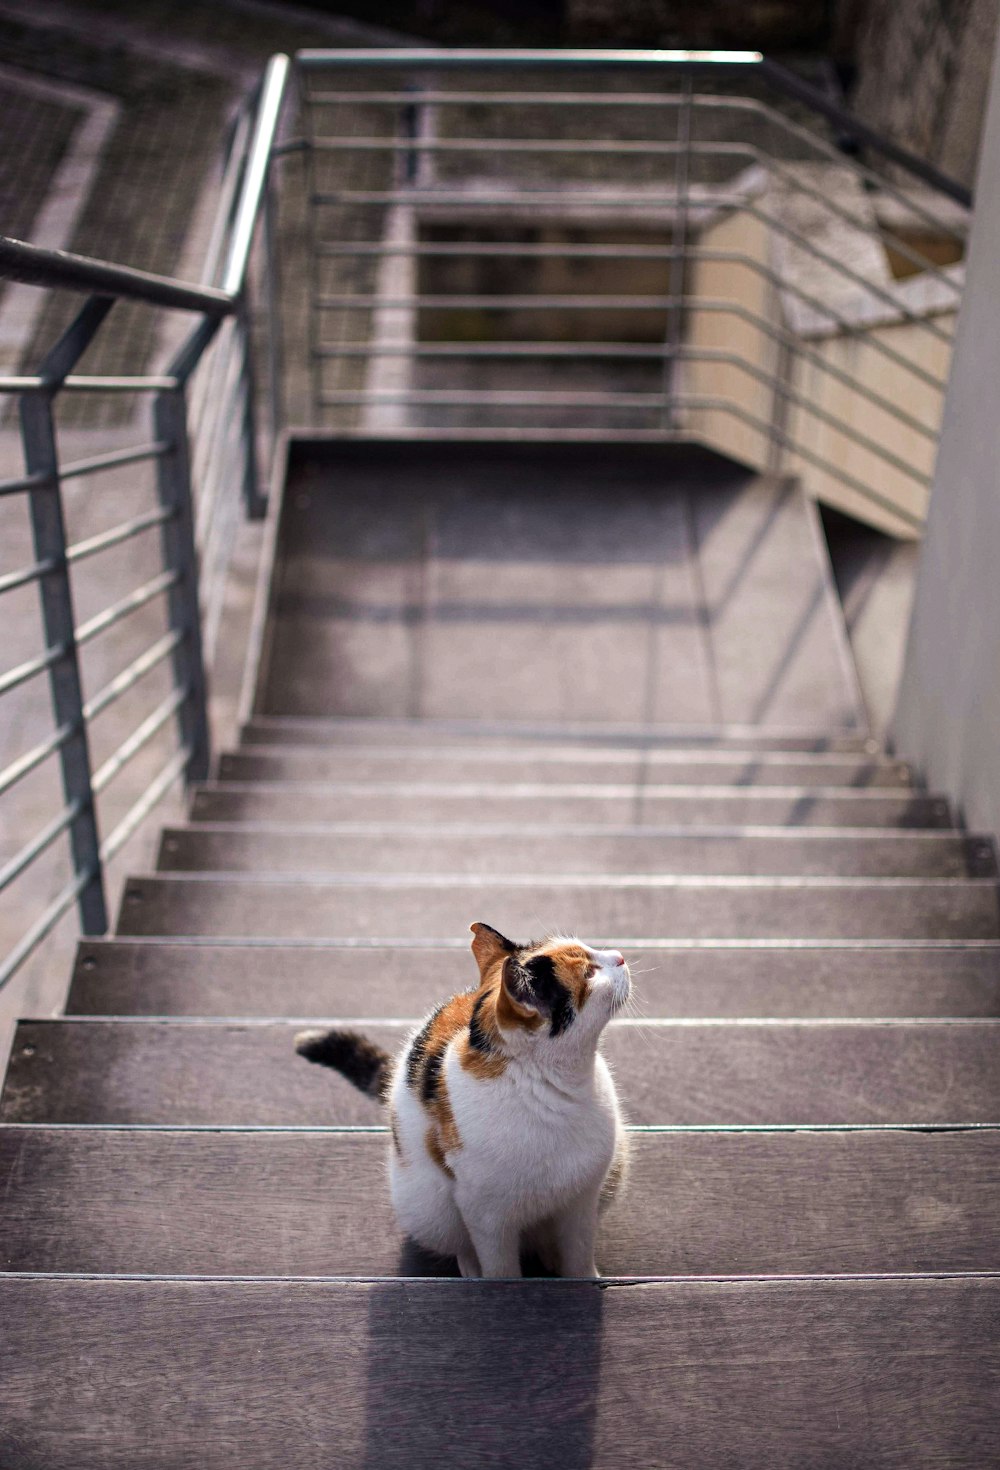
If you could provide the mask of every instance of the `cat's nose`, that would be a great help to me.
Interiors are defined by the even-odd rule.
[[[622,954],[619,951],[613,950],[608,952],[608,956],[612,966],[625,966],[625,960]]]

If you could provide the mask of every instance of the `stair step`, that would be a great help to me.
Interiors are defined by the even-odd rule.
[[[322,878],[281,879],[262,875],[157,874],[132,877],[125,883],[117,926],[118,934],[292,938],[431,938],[463,935],[472,921],[482,918],[514,939],[556,930],[619,943],[647,937],[996,938],[1000,932],[997,883],[993,880],[705,878],[695,877],[511,878],[458,874],[433,877],[328,875]]]
[[[217,777],[226,782],[268,781],[303,781],[317,783],[381,782],[494,783],[499,785],[531,783],[600,784],[738,785],[790,787],[909,788],[913,773],[904,762],[837,754],[734,751],[692,751],[622,752],[547,750],[513,751],[500,756],[479,752],[456,752],[445,747],[428,750],[373,749],[345,750],[262,746],[220,754]]]
[[[386,1179],[386,1132],[209,1131],[0,1126],[0,1175],[8,1181],[0,1223],[0,1263],[6,1271],[269,1276],[377,1276],[457,1274],[457,1267],[403,1242],[394,1219]],[[1000,1130],[957,1132],[682,1132],[666,1130],[632,1133],[628,1191],[602,1218],[597,1257],[603,1276],[967,1271],[1000,1269]]]
[[[398,826],[254,827],[234,823],[165,828],[156,865],[160,871],[245,871],[311,873],[461,873],[500,874],[526,870],[535,874],[604,873],[807,876],[989,877],[998,874],[994,847],[990,837],[937,831],[764,828],[673,829],[586,827],[552,829],[545,826],[450,829]]]
[[[880,743],[865,732],[821,732],[773,729],[758,725],[733,726],[638,726],[571,723],[531,724],[498,721],[393,719],[309,718],[258,716],[243,724],[240,743],[245,746],[381,747],[387,745],[428,750],[438,745],[451,749],[483,750],[499,756],[521,748],[569,747],[659,751],[681,748],[770,750],[788,752],[833,752],[878,755]]]
[[[1000,1124],[1000,1022],[988,1020],[918,1021],[660,1021],[614,1021],[602,1045],[614,1073],[627,1120],[633,1125]],[[12,1122],[286,1126],[377,1124],[385,1120],[381,1107],[332,1071],[307,1064],[292,1051],[296,1022],[117,1019],[26,1020],[18,1024],[0,1108],[0,1121]],[[413,1021],[348,1021],[394,1054],[401,1048]]]
[[[192,943],[182,941],[85,939],[80,943],[66,1010],[74,1015],[304,1016],[363,1014],[372,1017],[425,1014],[445,997],[475,982],[475,967],[467,945],[413,947],[384,945]],[[957,941],[907,945],[836,941],[821,945],[760,941],[753,945],[689,941],[667,941],[628,948],[642,1014],[682,1018],[743,1017],[987,1017],[1000,1015],[1000,942]]]
[[[681,1281],[643,1285],[573,1282],[209,1281],[12,1276],[0,1278],[0,1395],[5,1407],[0,1460],[70,1470],[83,1466],[211,1466],[213,1470],[271,1470],[277,1465],[346,1470],[468,1467],[472,1441],[477,1463],[549,1470],[553,1466],[659,1466],[669,1444],[671,1464],[763,1470],[815,1462],[979,1470],[1000,1458],[997,1380],[1000,1375],[1000,1280],[980,1276]],[[531,1394],[502,1354],[505,1344],[516,1344],[516,1364],[530,1365]]]
[[[936,794],[831,788],[706,787],[593,785],[555,787],[550,783],[512,786],[417,783],[398,784],[215,783],[193,787],[191,820],[215,822],[339,823],[393,822],[429,825],[440,823],[477,824],[527,823],[640,825],[776,826],[948,828],[954,826],[948,800]]]

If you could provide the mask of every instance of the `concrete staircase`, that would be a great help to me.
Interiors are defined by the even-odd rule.
[[[517,719],[300,713],[321,656],[335,658],[340,676],[320,686],[333,706],[356,696],[333,625],[384,576],[370,541],[383,501],[349,501],[365,554],[350,555],[330,496],[309,549],[317,586],[302,571],[302,477],[318,473],[312,452],[289,479],[258,715],[191,800],[189,823],[164,831],[157,871],[128,880],[113,938],[81,942],[64,1017],[20,1023],[1,1107],[0,1461],[5,1467],[566,1466],[989,1465],[1000,1453],[1000,914],[993,843],[958,829],[946,804],[848,721],[808,726],[602,722],[569,707],[553,721],[551,685],[595,636],[595,618],[579,618],[533,708],[523,692]],[[635,1138],[631,1189],[601,1226],[598,1282],[465,1282],[397,1236],[384,1179],[385,1133],[379,1108],[335,1075],[300,1063],[290,1044],[303,1019],[342,1018],[397,1048],[415,1017],[474,977],[466,929],[477,918],[521,937],[554,926],[623,947],[646,1019],[614,1022],[604,1043]],[[743,569],[741,595],[768,606],[777,661],[788,670],[785,605],[802,563],[785,580]],[[570,549],[553,541],[523,589],[576,584],[591,505],[584,494]],[[449,647],[455,678],[467,679],[472,649],[488,664],[497,635],[485,592]],[[727,536],[765,491],[724,486]],[[723,668],[728,621],[703,617],[708,663]],[[656,664],[670,671],[674,652],[660,607],[641,611],[664,633]],[[842,637],[826,600],[812,658]],[[525,516],[539,513],[537,484],[509,488]],[[628,497],[625,486],[593,527],[602,537]],[[659,492],[668,511],[691,487],[669,478]],[[760,659],[744,669],[750,683],[779,688]],[[379,627],[414,615],[404,604],[379,608]],[[423,536],[433,549],[454,505]],[[349,656],[374,664],[367,634]]]

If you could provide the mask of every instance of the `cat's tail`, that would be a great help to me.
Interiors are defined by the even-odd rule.
[[[387,1102],[391,1083],[392,1060],[391,1055],[358,1033],[345,1029],[322,1030],[310,1029],[299,1033],[294,1037],[295,1050],[309,1061],[335,1069],[363,1093],[382,1102]]]

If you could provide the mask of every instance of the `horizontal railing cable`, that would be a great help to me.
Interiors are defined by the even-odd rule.
[[[53,819],[40,830],[16,855],[0,868],[0,893],[4,892],[32,863],[48,849],[57,838],[67,831],[80,813],[83,803],[78,800],[69,804]]]
[[[143,794],[133,805],[124,817],[101,844],[101,860],[106,863],[112,859],[160,802],[170,788],[183,778],[191,752],[187,746],[182,746],[167,763],[161,771],[149,784]]]
[[[150,444],[136,446],[110,452],[60,466],[59,479],[64,480],[131,465],[135,463],[155,459],[169,452],[170,445],[161,441]]]
[[[0,695],[5,694],[51,668],[67,651],[64,646],[58,645],[8,671],[0,676]]]
[[[76,641],[78,645],[84,645],[125,618],[167,592],[181,581],[181,573],[176,570],[167,570],[155,576],[140,587],[103,611],[78,626],[76,630]]]
[[[95,795],[99,795],[124,768],[163,727],[178,710],[190,694],[189,688],[184,686],[174,690],[160,704],[92,775],[91,784]]]
[[[174,513],[168,510],[159,510],[139,515],[104,532],[96,534],[67,548],[66,559],[70,562],[77,562],[122,544],[151,529],[161,526],[171,519]]]
[[[28,566],[0,576],[0,594],[11,591],[38,581],[40,577],[44,576],[55,570],[58,564],[52,557]]]
[[[49,904],[0,964],[0,989],[8,983],[26,961],[49,935],[99,873],[99,868],[89,867],[76,874]]]
[[[0,772],[0,797],[59,750],[74,733],[74,728],[68,725],[59,728],[42,741],[16,759]]]
[[[166,634],[141,655],[134,660],[83,706],[84,717],[89,721],[94,719],[118,699],[129,691],[176,650],[184,640],[184,633],[180,630],[174,630]]]

